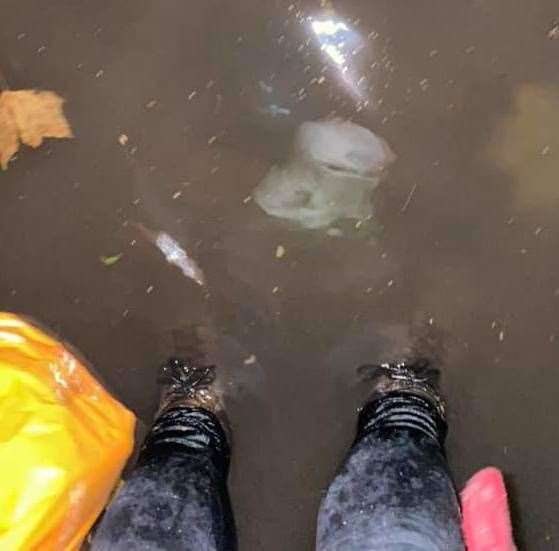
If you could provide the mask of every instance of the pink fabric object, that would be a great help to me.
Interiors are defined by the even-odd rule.
[[[497,468],[489,467],[476,473],[467,483],[461,495],[463,518],[463,530],[466,544],[468,551],[516,551],[516,547],[513,541],[511,523],[506,490],[502,474]]]

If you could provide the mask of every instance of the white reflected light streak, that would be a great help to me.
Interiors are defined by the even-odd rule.
[[[310,27],[320,47],[320,49],[327,57],[328,61],[332,63],[337,70],[339,76],[346,89],[357,99],[361,101],[365,99],[359,84],[363,82],[363,77],[357,78],[355,67],[351,67],[350,53],[360,50],[363,44],[363,40],[359,33],[343,21],[336,17],[330,16],[331,17],[321,19],[309,18]]]

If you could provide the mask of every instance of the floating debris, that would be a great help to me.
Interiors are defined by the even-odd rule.
[[[253,194],[255,200],[262,209],[270,215],[291,220],[306,228],[313,229],[327,227],[337,220],[343,218],[358,219],[371,219],[373,215],[372,193],[379,183],[385,170],[396,158],[390,147],[384,140],[367,129],[348,121],[334,119],[302,123],[297,132],[292,156],[285,165],[272,167]]]
[[[417,188],[418,183],[414,183],[408,195],[406,200],[400,210],[401,213],[407,212],[406,211],[409,206]]]
[[[184,276],[194,281],[201,286],[205,286],[205,277],[202,270],[194,259],[190,257],[188,253],[181,247],[179,243],[168,234],[164,232],[154,232],[148,229],[141,224],[135,224],[145,237],[157,247],[163,254],[169,263],[179,268]]]
[[[169,263],[178,267],[186,277],[191,279],[201,286],[205,285],[205,278],[203,272],[194,259],[192,259],[182,247],[171,236],[161,231],[156,238],[155,244],[164,255]]]
[[[128,136],[125,134],[121,134],[118,139],[118,141],[120,145],[125,146],[128,142]]]
[[[547,34],[547,37],[550,39],[555,40],[559,39],[559,25],[558,23],[554,23],[552,27],[550,29]]]
[[[259,83],[258,83],[261,90],[268,94],[270,94],[273,92],[273,88],[265,83],[264,81],[260,80]]]
[[[246,358],[243,363],[246,365],[251,365],[255,364],[257,359],[255,355],[253,354]]]
[[[280,259],[284,257],[286,253],[286,250],[284,246],[280,245],[277,246],[275,255],[277,259]]]
[[[22,90],[15,91],[5,90],[0,94],[0,166],[5,170],[11,157],[19,150],[20,143],[36,148],[42,144],[44,138],[69,138],[73,137],[71,128],[63,113],[63,99],[55,93],[50,91]]]
[[[119,262],[123,256],[123,253],[118,253],[120,254],[109,256],[100,256],[99,259],[104,266],[112,266]]]
[[[271,104],[266,107],[257,109],[262,113],[270,115],[274,118],[279,117],[288,117],[291,113],[291,109],[283,107],[276,104]]]

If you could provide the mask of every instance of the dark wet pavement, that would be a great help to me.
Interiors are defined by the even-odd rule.
[[[50,88],[65,97],[76,140],[51,142],[36,151],[25,149],[0,177],[1,308],[27,314],[56,330],[89,358],[116,394],[148,424],[156,404],[156,367],[169,352],[175,331],[198,325],[224,371],[236,447],[231,483],[242,549],[312,549],[318,501],[353,436],[356,411],[367,392],[356,379],[355,366],[417,351],[442,359],[450,412],[449,456],[459,485],[478,468],[491,463],[504,469],[512,495],[518,541],[523,549],[559,549],[559,441],[557,437],[559,341],[558,220],[559,124],[559,43],[553,30],[558,5],[550,0],[528,1],[343,2],[327,6],[316,2],[114,2],[4,0],[0,32],[0,66],[12,88]],[[399,157],[375,194],[375,218],[357,229],[351,220],[335,224],[342,236],[302,229],[264,213],[249,196],[273,164],[286,158],[297,125],[330,115],[348,118],[385,138]],[[350,55],[355,74],[342,74],[310,38],[309,18],[341,20],[365,46]],[[167,232],[195,257],[207,276],[207,293],[170,264],[137,227]],[[108,268],[98,258],[123,253],[122,260]],[[277,246],[285,247],[285,257],[276,259]],[[347,82],[359,83],[357,95]]]

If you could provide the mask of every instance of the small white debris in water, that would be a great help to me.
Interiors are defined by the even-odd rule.
[[[245,359],[244,362],[245,365],[252,365],[256,363],[256,356],[253,354]]]
[[[466,54],[470,54],[474,52],[476,48],[475,46],[470,46],[466,48],[465,51]]]
[[[390,280],[388,283],[388,287],[392,287],[394,284],[394,280]]]
[[[546,156],[550,151],[550,147],[551,146],[547,145],[542,149],[541,154],[542,156]]]
[[[547,34],[547,37],[554,40],[559,39],[559,24],[554,24]]]
[[[146,293],[149,294],[154,290],[154,286],[153,285],[149,285],[146,290]]]
[[[543,231],[543,227],[539,226],[539,228],[538,226],[534,232],[534,235],[537,236]]]
[[[27,36],[26,33],[19,33],[16,38],[18,39],[16,40],[21,40],[25,38]]]
[[[126,318],[128,316],[129,312],[128,308],[127,310],[126,308],[122,313],[122,317]]]
[[[101,78],[104,74],[104,70],[102,69],[101,69],[95,74],[95,78]]]
[[[217,139],[217,136],[213,135],[215,136],[210,137],[208,140],[208,145],[212,145]]]
[[[272,291],[272,294],[277,294],[279,292],[280,288],[277,286],[275,286]]]
[[[325,82],[326,78],[323,76],[322,76],[318,78],[317,83],[319,84],[323,84]]]
[[[361,228],[361,227],[363,224],[364,220],[361,219],[356,222],[355,227],[357,229]]]
[[[243,204],[247,204],[252,201],[253,198],[252,195],[250,195],[246,197],[243,200]]]
[[[139,203],[140,205],[141,199],[139,198],[137,198],[132,201],[133,206],[134,204],[136,207]]]
[[[499,336],[499,341],[502,342],[503,342],[505,337],[505,333],[504,331],[500,331]]]
[[[434,323],[434,318],[431,317],[428,322],[431,327]]]
[[[146,108],[149,109],[150,109],[154,108],[157,104],[158,103],[156,99],[152,99],[146,104]]]
[[[184,249],[171,236],[164,232],[159,232],[156,237],[155,244],[165,257],[169,263],[178,267],[185,276],[191,279],[201,286],[205,286],[205,278],[203,272],[194,259],[192,259]]]
[[[39,54],[44,52],[45,50],[46,52],[46,46],[43,45],[41,46],[37,49],[37,53]]]
[[[366,294],[371,294],[373,290],[373,288],[372,287],[368,287],[365,291]]]
[[[434,49],[429,52],[429,57],[433,58],[434,57],[438,55],[438,50]]]
[[[343,237],[343,232],[341,229],[334,227],[327,229],[327,235],[331,237]]]
[[[175,200],[182,196],[182,191],[176,191],[172,196],[172,198]]]
[[[274,89],[263,81],[261,79],[258,84],[261,90],[268,94],[272,94]]]
[[[419,83],[420,88],[424,91],[425,91],[428,89],[429,85],[429,81],[426,77],[425,79],[422,79]]]
[[[491,329],[495,329],[497,324],[496,325],[496,321],[493,321],[491,324]]]
[[[197,95],[197,91],[196,90],[192,92],[188,95],[188,101],[190,101]]]
[[[125,146],[128,142],[128,137],[126,134],[122,134],[118,137],[118,141],[120,145]]]
[[[284,246],[280,245],[277,246],[275,255],[277,259],[280,259],[284,257],[286,253],[286,250]]]

